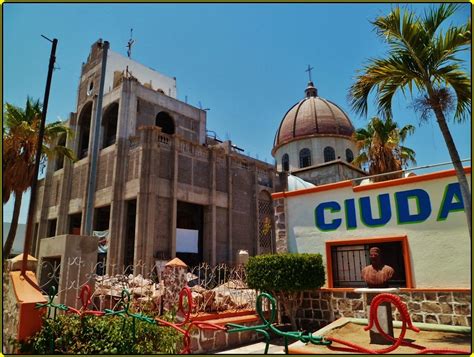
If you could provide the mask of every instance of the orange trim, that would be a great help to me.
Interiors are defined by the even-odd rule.
[[[350,180],[333,183],[294,191],[278,192],[272,194],[272,199],[277,199],[302,195],[336,189],[344,187],[352,187],[353,192],[357,192],[370,190],[393,186],[402,185],[418,182],[431,180],[453,176],[457,175],[456,174],[454,169],[431,173],[386,181],[366,185],[358,186],[353,186]],[[463,171],[467,174],[471,174],[471,167],[466,167]]]
[[[386,243],[387,242],[402,242],[402,248],[404,263],[406,282],[407,288],[413,288],[413,283],[411,265],[409,257],[408,239],[406,235],[401,236],[375,237],[362,238],[339,240],[331,240],[325,242],[326,246],[326,258],[327,264],[326,268],[328,277],[328,289],[335,289],[333,285],[332,262],[331,248],[334,246],[361,244]]]
[[[379,182],[367,185],[358,186],[354,187],[353,191],[356,192],[377,189],[381,188],[394,186],[408,184],[416,182],[431,180],[448,177],[457,175],[454,169],[449,170],[442,171],[416,176],[412,176],[404,178],[390,180],[388,181]],[[463,171],[467,174],[471,174],[471,167],[466,167]]]

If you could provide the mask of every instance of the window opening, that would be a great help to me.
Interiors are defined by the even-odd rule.
[[[300,168],[311,166],[311,153],[309,149],[305,148],[300,151]]]
[[[284,172],[288,172],[289,170],[289,155],[285,153],[282,157],[282,169]]]
[[[335,150],[331,147],[329,146],[324,149],[324,162],[334,161],[335,159]]]

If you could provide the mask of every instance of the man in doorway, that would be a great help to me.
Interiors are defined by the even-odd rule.
[[[392,277],[394,273],[394,269],[391,267],[383,263],[381,257],[381,249],[377,247],[372,247],[369,251],[371,264],[362,269],[361,274],[363,279],[367,284],[368,288],[388,288],[388,282]]]

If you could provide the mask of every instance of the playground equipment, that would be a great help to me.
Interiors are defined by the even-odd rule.
[[[177,315],[181,317],[182,321],[167,321],[158,317],[152,318],[141,313],[135,313],[130,310],[131,297],[129,292],[124,289],[121,295],[121,299],[117,307],[120,310],[111,310],[107,309],[103,311],[89,310],[88,307],[91,303],[91,293],[89,285],[84,285],[81,289],[79,297],[82,303],[81,309],[77,309],[53,302],[57,291],[53,288],[50,293],[47,303],[37,304],[37,308],[48,308],[47,318],[56,318],[58,310],[68,313],[74,313],[80,316],[91,315],[98,317],[116,315],[124,318],[124,329],[126,319],[132,319],[132,329],[134,342],[136,336],[135,321],[139,320],[151,324],[172,328],[183,335],[183,347],[179,353],[184,354],[191,354],[191,331],[195,328],[202,330],[219,330],[231,333],[246,331],[254,331],[263,336],[266,343],[264,354],[268,353],[271,338],[271,334],[284,338],[285,353],[288,353],[288,340],[294,340],[312,344],[326,346],[329,351],[334,351],[370,354],[384,354],[394,351],[400,346],[406,346],[416,349],[418,354],[470,354],[469,351],[453,349],[430,349],[404,339],[407,328],[419,333],[420,329],[413,325],[406,306],[398,296],[387,293],[378,294],[372,301],[370,309],[369,322],[368,326],[364,327],[365,332],[370,330],[374,325],[382,336],[393,343],[391,346],[377,350],[364,347],[351,342],[331,337],[318,336],[298,331],[283,332],[274,325],[277,311],[275,298],[266,292],[258,295],[256,303],[256,309],[262,323],[255,326],[246,326],[233,323],[228,323],[224,326],[209,322],[193,320],[191,314],[193,307],[192,291],[186,286],[180,291],[178,304]],[[381,303],[392,303],[398,310],[402,319],[402,326],[400,334],[397,338],[392,337],[383,331],[377,318],[377,309]],[[269,302],[269,311],[264,311],[264,298]],[[51,341],[51,350],[54,351],[54,341]],[[129,346],[130,351],[133,352],[133,346]]]
[[[268,353],[270,341],[270,336],[269,331],[276,335],[284,338],[285,348],[285,353],[288,354],[288,340],[290,339],[299,340],[306,343],[310,342],[311,343],[321,345],[330,345],[331,341],[324,340],[322,336],[314,336],[309,333],[305,333],[297,331],[295,332],[284,332],[275,327],[274,325],[276,314],[276,299],[267,293],[262,293],[257,296],[256,306],[257,312],[263,324],[255,326],[246,326],[230,323],[226,324],[228,333],[247,331],[254,331],[263,335],[266,343],[264,354]],[[267,321],[265,314],[263,310],[263,298],[266,298],[270,303],[270,317]]]

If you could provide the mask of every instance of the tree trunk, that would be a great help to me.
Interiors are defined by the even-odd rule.
[[[5,261],[9,257],[15,238],[17,230],[20,212],[23,192],[15,192],[15,198],[14,207],[11,225],[5,244],[3,248],[3,260]]]
[[[274,293],[278,298],[277,300],[281,302],[285,311],[285,315],[289,318],[293,331],[298,331],[298,325],[296,320],[296,316],[298,311],[302,304],[303,292],[276,292]]]
[[[469,237],[471,237],[471,198],[469,186],[466,177],[457,149],[455,145],[448,126],[443,111],[436,107],[432,109],[434,111],[441,131],[447,146],[456,174],[459,183],[464,206],[465,214],[466,214],[469,233]]]

